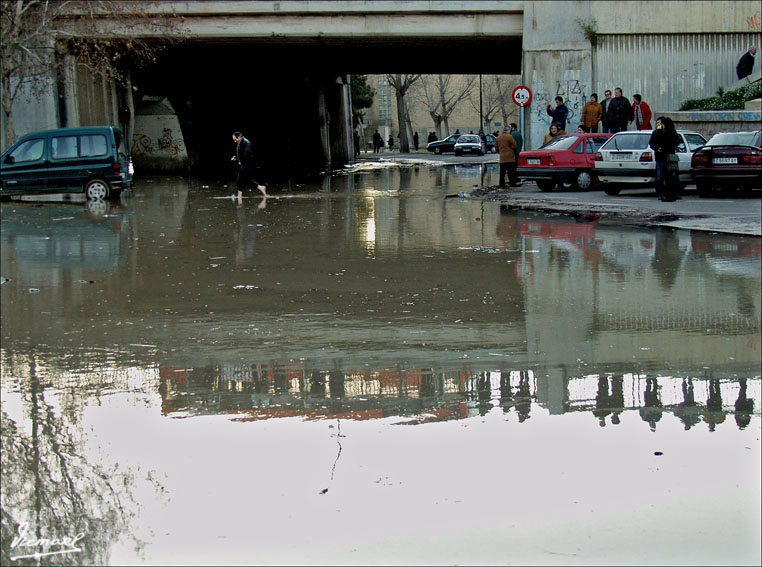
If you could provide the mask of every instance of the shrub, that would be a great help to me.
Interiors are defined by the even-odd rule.
[[[758,81],[734,90],[724,92],[719,96],[710,97],[701,99],[687,99],[680,105],[680,110],[724,110],[743,109],[745,102],[762,97],[762,82]]]

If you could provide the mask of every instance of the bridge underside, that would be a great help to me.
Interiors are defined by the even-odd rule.
[[[325,166],[324,144],[321,140],[321,96],[331,116],[338,116],[337,77],[355,74],[405,73],[448,74],[521,74],[521,38],[447,38],[427,37],[389,40],[364,38],[354,39],[225,40],[202,40],[169,47],[153,67],[134,73],[133,80],[139,94],[168,96],[178,114],[191,161],[196,171],[213,172],[221,166],[229,167],[230,132],[240,130],[253,139],[262,162],[282,173],[284,168],[314,170]]]

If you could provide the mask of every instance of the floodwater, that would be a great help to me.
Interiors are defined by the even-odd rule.
[[[476,185],[497,183],[495,168],[454,165],[355,170],[306,185],[273,186],[266,202],[252,193],[239,202],[225,183],[170,177],[143,178],[116,204],[12,202],[1,205],[2,342],[2,563],[18,565],[137,564],[603,564],[760,565],[760,258],[760,239],[699,232],[624,228],[599,224],[597,220],[501,209],[498,204],[451,197]]]

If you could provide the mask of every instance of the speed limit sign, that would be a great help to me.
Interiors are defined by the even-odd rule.
[[[515,88],[512,93],[512,99],[518,106],[522,107],[527,105],[531,102],[532,98],[532,93],[530,89],[526,86],[520,85]]]

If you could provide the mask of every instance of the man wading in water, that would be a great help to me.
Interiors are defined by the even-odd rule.
[[[243,136],[241,132],[234,132],[232,136],[235,146],[235,155],[230,159],[238,164],[239,170],[236,180],[236,186],[238,190],[238,199],[240,200],[242,196],[242,192],[245,187],[253,185],[261,192],[264,197],[268,197],[265,186],[252,179],[253,163],[253,152],[251,142]]]

